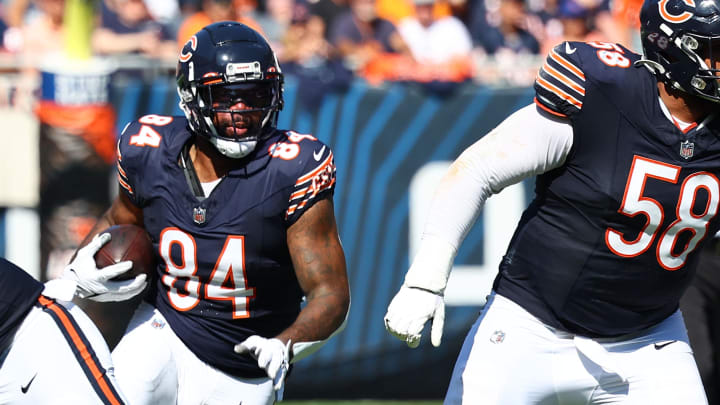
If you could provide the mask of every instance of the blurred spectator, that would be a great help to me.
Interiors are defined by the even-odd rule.
[[[291,24],[296,4],[296,0],[265,0],[266,11],[263,16],[255,17],[262,30],[266,39],[275,51],[279,59],[282,59],[284,50],[283,41],[287,31]]]
[[[433,81],[431,80],[458,82],[469,78],[472,74],[471,63],[471,57],[472,43],[469,32],[463,23],[454,16],[434,17],[433,8],[436,2],[435,0],[414,0],[414,16],[407,17],[400,22],[398,30],[404,40],[409,46],[411,53],[417,63],[416,72],[425,72],[415,78],[419,81]]]
[[[642,47],[640,41],[640,22],[639,18],[640,10],[642,6],[643,0],[617,0],[613,2],[612,13],[616,23],[620,37],[620,42],[635,52],[642,53]]]
[[[26,14],[29,8],[31,8],[31,0],[8,0],[3,3],[7,8],[4,19],[9,27],[19,27],[24,24]]]
[[[66,2],[62,0],[34,0],[23,7],[33,6],[33,14],[25,17],[27,22],[22,25],[18,51],[23,61],[22,80],[31,82],[32,86],[20,87],[28,91],[18,93],[17,103],[24,107],[32,108],[39,122],[39,146],[40,182],[38,211],[40,219],[41,277],[47,279],[56,277],[92,227],[97,217],[110,203],[110,178],[115,157],[115,111],[109,101],[109,81],[110,67],[94,59],[70,59],[68,44],[88,50],[90,46],[90,33],[82,28],[92,25],[92,9],[86,10],[88,19],[64,19]]]
[[[181,16],[188,16],[192,14],[200,9],[200,0],[178,0],[180,10],[181,18],[184,18]]]
[[[325,30],[324,21],[318,16],[310,14],[308,8],[301,5],[296,5],[294,16],[283,42],[284,52],[282,63],[282,69],[285,74],[297,77],[298,93],[304,107],[314,109],[320,106],[323,96],[332,91],[346,90],[353,78],[353,73],[344,66],[331,45],[325,38]]]
[[[376,5],[377,15],[381,18],[386,19],[397,25],[401,21],[405,18],[410,17],[414,15],[414,7],[413,0],[375,0]],[[444,0],[439,0],[434,3],[433,10],[433,14],[435,18],[440,18],[452,15],[452,11],[450,5]],[[463,1],[461,0],[452,0],[455,1]]]
[[[173,36],[169,29],[153,19],[144,0],[104,0],[100,7],[100,22],[93,33],[92,42],[93,49],[96,53],[105,55],[122,54],[140,54],[147,57],[168,60],[174,60],[177,55],[177,46]]]
[[[393,23],[377,16],[374,0],[350,0],[350,10],[338,17],[331,29],[331,41],[337,48],[346,65],[352,70],[358,71],[367,79],[373,82],[377,82],[386,79],[389,75],[397,73],[398,69],[391,66],[390,55],[394,53],[410,57],[410,51]]]
[[[14,24],[20,24],[8,31],[4,38],[5,48],[18,55],[21,67],[21,74],[12,94],[8,95],[8,102],[19,108],[29,111],[34,107],[35,96],[34,91],[39,86],[40,76],[38,68],[42,61],[53,55],[62,56],[65,40],[63,20],[65,0],[14,0],[9,6],[12,11]],[[32,15],[26,15],[31,8],[33,10]],[[3,100],[3,104],[7,103]]]
[[[457,18],[462,22],[468,28],[469,14],[473,0],[449,0],[448,2],[449,14]],[[437,13],[434,15],[438,16]]]
[[[582,41],[621,42],[623,38],[617,25],[611,14],[609,0],[559,0],[557,17],[562,29],[558,32],[549,33],[541,47],[541,54],[545,54],[558,44],[564,41]]]
[[[322,20],[325,27],[324,31],[325,31],[324,35],[326,39],[330,40],[330,32],[329,27],[332,27],[337,17],[348,11],[348,4],[347,0],[318,0],[314,2],[310,2],[308,6],[309,8],[310,14],[317,16]]]
[[[178,28],[177,43],[180,49],[189,39],[193,35],[205,26],[214,22],[225,21],[236,21],[245,24],[262,33],[258,23],[250,17],[241,15],[238,11],[233,0],[202,0],[200,10],[187,17]]]
[[[63,22],[65,0],[14,0],[11,4],[13,24],[18,24],[20,34],[9,47],[12,51],[20,51],[26,65],[37,66],[39,60],[50,52],[60,52],[63,48],[64,35]],[[33,10],[32,14],[28,15],[31,9]]]
[[[325,28],[323,20],[319,17],[310,14],[308,9],[304,7],[296,7],[294,16],[286,34],[283,39],[284,47],[288,49],[283,60],[288,63],[293,63],[305,66],[310,66],[317,65],[320,60],[330,59],[331,53],[331,45],[324,37]]]
[[[470,28],[473,40],[484,52],[491,55],[501,52],[539,54],[540,46],[538,39],[530,30],[531,24],[540,24],[540,21],[533,21],[534,17],[528,14],[523,0],[505,0],[498,3],[495,12],[486,13],[482,4],[477,6]]]
[[[376,0],[376,9],[377,15],[394,23],[394,24],[398,23],[403,19],[410,16],[414,13],[412,2],[411,0]]]
[[[164,26],[172,37],[177,31],[181,21],[181,15],[178,0],[143,0],[149,13],[153,20]]]

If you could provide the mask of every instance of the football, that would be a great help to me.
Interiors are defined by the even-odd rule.
[[[155,257],[151,240],[147,232],[139,226],[127,224],[122,224],[109,227],[100,233],[107,232],[111,234],[111,240],[104,245],[95,255],[95,260],[98,268],[100,268],[123,261],[129,260],[133,262],[133,267],[127,272],[112,279],[115,280],[125,280],[133,278],[138,275],[143,273],[148,275],[148,281],[150,280],[155,269]]]

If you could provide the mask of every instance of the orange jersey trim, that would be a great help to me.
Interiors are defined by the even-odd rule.
[[[298,185],[303,183],[311,179],[316,175],[326,168],[332,162],[333,154],[331,153],[325,161],[320,165],[310,172],[298,178],[295,184]]]
[[[585,89],[567,77],[557,70],[552,67],[546,62],[541,69],[544,71],[550,76],[576,91],[584,96],[585,94]]]
[[[115,405],[125,405],[108,379],[104,369],[98,364],[96,356],[85,336],[76,324],[74,320],[66,309],[58,304],[53,300],[47,298],[41,295],[37,300],[46,312],[49,312],[63,332],[72,348],[75,353],[76,358],[85,372],[86,376],[94,378],[90,382],[94,389],[104,403]]]
[[[568,61],[560,55],[553,49],[550,54],[550,58],[570,71],[574,74],[579,78],[585,81],[585,77],[583,72],[578,68],[570,62]]]
[[[582,106],[582,102],[571,95],[567,93],[561,89],[555,86],[546,80],[540,77],[535,80],[538,84],[565,100],[571,103],[580,109]]]

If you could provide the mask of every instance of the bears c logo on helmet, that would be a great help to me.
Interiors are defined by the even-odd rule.
[[[192,56],[192,52],[189,52],[185,53],[183,48],[180,53],[179,60],[182,62],[187,62]],[[194,35],[187,41],[189,42],[191,51],[195,51],[197,46],[197,39],[195,35]]]
[[[669,0],[661,0],[658,4],[659,9],[661,17],[667,21],[673,23],[681,23],[686,21],[690,19],[693,15],[691,12],[685,11],[678,15],[674,15],[670,13],[667,9],[667,5]],[[694,8],[695,6],[695,0],[682,0],[685,4]]]

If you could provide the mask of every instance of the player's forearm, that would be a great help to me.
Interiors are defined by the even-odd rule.
[[[320,288],[308,295],[307,304],[300,313],[295,322],[276,337],[284,342],[292,341],[293,362],[309,355],[316,351],[330,338],[343,329],[350,303],[349,293],[346,286],[336,288],[330,287]]]

